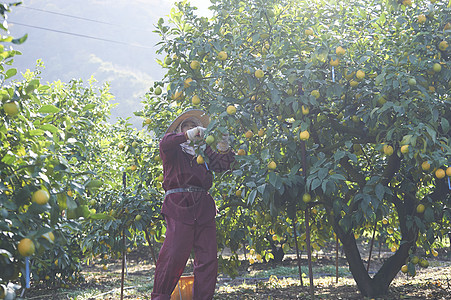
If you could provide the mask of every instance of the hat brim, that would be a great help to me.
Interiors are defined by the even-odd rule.
[[[202,124],[202,126],[206,128],[210,122],[209,117],[203,110],[195,109],[191,109],[186,111],[177,117],[171,124],[168,128],[166,132],[166,133],[173,132],[175,131],[181,122],[188,118],[193,117],[197,118]]]

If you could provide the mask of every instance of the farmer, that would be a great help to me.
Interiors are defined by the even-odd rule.
[[[165,198],[162,207],[162,212],[166,221],[166,237],[160,251],[156,266],[153,291],[150,299],[169,300],[183,271],[192,249],[194,249],[194,276],[193,299],[197,300],[213,298],[216,282],[218,265],[217,258],[216,229],[215,219],[216,211],[216,205],[208,191],[212,184],[213,176],[212,171],[220,172],[230,169],[234,156],[229,147],[228,135],[223,135],[222,140],[218,142],[215,152],[208,144],[204,152],[208,158],[208,164],[197,164],[195,152],[195,147],[203,141],[204,132],[209,123],[209,117],[201,110],[193,109],[185,112],[176,118],[167,130],[159,145],[160,154],[163,164]]]

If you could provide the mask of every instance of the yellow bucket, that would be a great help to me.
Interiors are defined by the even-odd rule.
[[[192,300],[193,298],[192,292],[193,286],[194,278],[193,274],[188,276],[181,276],[178,283],[173,292],[171,296],[171,300]]]

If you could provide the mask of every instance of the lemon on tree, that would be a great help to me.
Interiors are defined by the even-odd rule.
[[[207,136],[205,140],[208,145],[209,143],[209,145],[213,143],[214,143],[215,139],[213,135],[208,135],[210,136]]]
[[[50,196],[48,192],[45,190],[41,189],[33,193],[32,198],[32,202],[34,202],[41,205],[47,204],[50,198]]]
[[[448,47],[448,42],[446,41],[441,41],[439,44],[439,48],[441,51],[445,51]]]
[[[451,176],[451,167],[449,167],[445,170],[447,171],[445,172],[447,176]]]
[[[394,150],[392,146],[388,145],[384,145],[383,147],[383,151],[385,155],[390,156],[392,155]]]
[[[439,179],[441,179],[445,177],[446,173],[442,168],[440,168],[436,170],[435,173],[436,177]]]
[[[303,202],[308,203],[311,201],[311,195],[308,193],[304,193],[302,197]]]
[[[262,78],[264,77],[264,73],[261,69],[257,69],[254,74],[256,78]]]
[[[194,95],[192,98],[192,104],[195,105],[199,105],[201,103],[201,99],[200,98],[198,95]]]
[[[336,48],[336,54],[342,56],[340,55],[344,55],[346,52],[346,51],[343,47],[339,46]]]
[[[3,107],[4,110],[7,115],[12,117],[17,115],[19,112],[19,108],[16,102],[8,102],[4,104]]]
[[[25,257],[33,255],[35,251],[35,246],[32,240],[28,238],[24,238],[19,242],[18,246],[18,250],[21,255]]]
[[[357,80],[361,81],[362,80],[365,78],[365,72],[361,70],[359,70],[357,71],[355,77],[356,75]]]
[[[277,165],[274,161],[270,161],[272,162],[269,162],[267,166],[269,170],[275,170],[277,166]]]
[[[229,105],[226,110],[229,115],[234,115],[236,112],[236,107],[232,105]]]
[[[317,100],[320,96],[320,92],[317,90],[312,90],[311,93],[311,95],[315,97]]]
[[[51,232],[48,232],[42,235],[42,237],[46,239],[50,242],[54,242],[55,241],[55,237],[53,233],[54,232],[49,231]]]
[[[437,73],[441,72],[442,69],[441,64],[437,63],[434,63],[433,65],[433,69],[435,73]]]
[[[430,165],[428,161],[424,161],[421,166],[423,171],[428,171],[430,169]]]
[[[407,265],[403,265],[401,268],[401,270],[403,273],[407,273],[408,271],[408,266]]]
[[[196,159],[197,163],[199,164],[203,164],[205,162],[203,157],[200,155],[198,155]]]
[[[401,153],[405,154],[409,152],[409,145],[405,145],[401,146],[401,150],[400,148]]]
[[[338,58],[334,60],[334,59],[331,58],[330,62],[329,63],[330,65],[335,67],[339,65],[339,60]]]
[[[420,203],[420,204],[417,205],[416,209],[417,213],[423,213],[425,211],[425,207],[424,205]]]
[[[246,155],[246,150],[245,150],[241,148],[237,151],[237,154],[240,156]]]
[[[226,60],[228,57],[227,53],[224,51],[220,51],[218,54],[218,59],[222,61]]]
[[[191,60],[190,67],[190,68],[194,70],[198,70],[200,69],[200,65],[199,61],[195,60],[193,60],[192,62]]]
[[[306,129],[305,131],[301,131],[299,137],[300,135],[300,139],[304,141],[309,139],[310,135],[308,131]]]
[[[188,78],[184,80],[184,87],[186,88],[190,87],[193,80],[192,78]]]
[[[161,87],[158,86],[155,90],[155,92],[154,90],[155,95],[161,95],[162,91]]]

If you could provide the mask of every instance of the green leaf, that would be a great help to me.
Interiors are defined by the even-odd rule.
[[[82,110],[85,111],[89,110],[97,106],[95,105],[97,104],[88,104],[84,106]]]
[[[15,39],[14,38],[11,42],[14,44],[21,44],[25,42],[27,40],[28,34],[25,34],[25,35],[19,38]]]
[[[17,69],[13,68],[9,69],[8,69],[5,74],[6,76],[5,80],[6,79],[10,78],[16,75],[17,73]]]
[[[56,113],[60,111],[60,109],[53,105],[49,104],[50,105],[44,105],[37,111],[40,113]]]
[[[448,120],[445,118],[441,118],[441,126],[444,134],[448,133],[450,125]]]
[[[55,126],[51,124],[45,124],[41,126],[40,125],[40,129],[47,131],[49,131],[53,133],[57,133],[58,132],[58,128]]]
[[[248,198],[247,203],[250,205],[252,205],[255,199],[257,194],[257,190],[252,190],[249,195]]]
[[[376,185],[375,189],[375,193],[377,198],[382,201],[385,193],[385,190],[383,185],[379,183],[379,184]]]
[[[97,220],[113,220],[114,218],[114,217],[107,214],[99,213],[95,213],[97,214],[90,214],[88,218],[90,219]]]
[[[39,136],[44,134],[46,132],[40,129],[33,129],[35,130],[31,130],[28,132],[30,135],[31,136]]]

